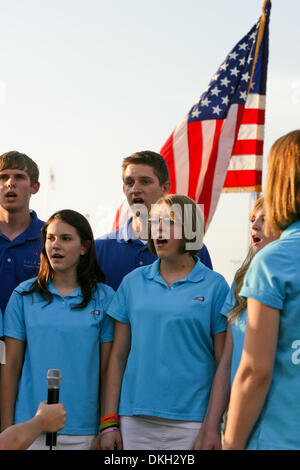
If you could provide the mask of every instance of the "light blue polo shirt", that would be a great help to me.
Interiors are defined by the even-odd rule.
[[[151,265],[139,268],[125,276],[108,310],[108,314],[120,322],[131,324],[131,348],[123,378],[119,409],[119,415],[146,415],[171,419],[190,421],[202,421],[205,415],[215,368],[213,336],[226,330],[226,319],[219,314],[228,291],[228,285],[221,275],[204,266],[198,259],[192,271],[185,278],[174,283],[169,287],[159,273],[160,258]]]
[[[81,435],[90,435],[98,433],[99,420],[99,383],[100,361],[100,343],[113,341],[113,320],[105,314],[115,292],[109,286],[99,283],[87,307],[79,310],[71,310],[72,305],[80,303],[82,298],[81,289],[77,289],[68,296],[62,297],[50,282],[49,289],[53,296],[53,301],[49,305],[37,294],[22,296],[18,292],[28,290],[32,283],[33,279],[21,283],[14,291],[7,306],[4,320],[4,335],[26,342],[25,358],[19,385],[15,411],[15,423],[24,422],[33,417],[40,402],[46,400],[48,391],[46,377],[48,369],[60,369],[62,373],[62,379],[60,387],[60,402],[63,402],[67,413],[66,427],[60,432],[64,434]]]
[[[269,244],[255,256],[246,275],[240,295],[253,298],[269,306],[280,310],[280,323],[278,341],[276,351],[272,382],[260,416],[248,442],[247,447],[251,449],[283,449],[300,450],[300,401],[299,397],[300,385],[300,273],[299,269],[300,263],[300,220],[288,226],[279,239]]]
[[[232,331],[233,347],[231,365],[231,385],[232,385],[235,375],[239,365],[243,348],[247,321],[247,308],[241,314],[230,321],[231,331]],[[235,283],[233,283],[229,292],[228,293],[225,301],[221,311],[221,314],[228,318],[231,313],[231,309],[236,303],[234,295],[235,288]]]

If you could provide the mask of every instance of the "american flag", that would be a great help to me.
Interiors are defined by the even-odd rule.
[[[211,221],[222,191],[233,192],[238,191],[261,192],[262,164],[265,112],[266,86],[268,55],[268,29],[271,4],[271,0],[265,0],[260,19],[229,53],[211,80],[208,87],[172,133],[159,152],[165,159],[169,169],[172,193],[188,195],[204,208],[206,229]],[[119,218],[126,208],[124,202],[117,212],[114,227],[118,226]]]
[[[264,135],[266,85],[268,54],[268,27],[271,2],[265,1],[262,15],[257,23],[236,45],[230,52],[213,77],[208,87],[173,132],[160,151],[168,165],[173,193],[188,195],[197,202],[203,205],[206,224],[206,228],[213,216],[222,190],[229,191],[261,191],[263,143]]]

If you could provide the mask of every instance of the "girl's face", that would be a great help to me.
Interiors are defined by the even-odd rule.
[[[58,219],[55,219],[48,225],[47,230],[45,248],[48,259],[52,268],[56,272],[65,272],[76,271],[80,256],[85,254],[87,252],[87,248],[82,245],[78,232],[74,227]]]
[[[251,224],[251,230],[252,248],[254,255],[270,242],[275,240],[279,238],[280,232],[271,233],[269,236],[266,236],[264,229],[264,220],[265,214],[263,208],[259,208],[256,212],[251,219],[252,226]]]
[[[182,231],[181,222],[177,222],[174,219],[174,214],[170,213],[170,208],[166,203],[161,203],[154,207],[151,212],[151,234],[157,255],[160,259],[173,259],[182,254]]]

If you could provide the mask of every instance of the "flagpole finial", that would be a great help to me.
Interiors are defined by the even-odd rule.
[[[267,4],[268,3],[272,4],[271,3],[271,0],[264,0],[264,3],[262,9],[264,11]]]

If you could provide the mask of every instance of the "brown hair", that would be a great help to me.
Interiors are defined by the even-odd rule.
[[[240,316],[247,306],[247,300],[239,296],[239,293],[242,287],[245,276],[252,260],[254,256],[253,250],[251,246],[248,251],[247,255],[241,266],[237,271],[234,277],[234,281],[235,287],[233,295],[234,295],[235,302],[234,306],[230,310],[230,314],[228,317],[228,321],[231,321],[236,318]],[[252,220],[258,210],[262,208],[264,204],[264,199],[265,198],[261,197],[256,200],[252,209],[249,218],[251,222]]]
[[[28,173],[31,183],[31,185],[35,184],[39,179],[39,169],[36,163],[29,157],[25,154],[17,151],[11,151],[6,153],[5,153],[0,156],[0,171],[8,169],[17,169],[25,171]]]
[[[140,151],[133,154],[125,158],[124,158],[122,166],[122,178],[124,182],[124,176],[126,169],[129,164],[141,164],[148,165],[153,168],[154,173],[158,177],[160,185],[166,183],[169,179],[169,173],[167,165],[165,159],[161,155],[157,153],[152,151],[147,150],[145,151]]]
[[[160,204],[166,203],[170,207],[175,209],[175,214],[171,212],[171,217],[181,223],[182,229],[182,253],[187,252],[192,256],[198,254],[203,244],[204,224],[204,220],[202,212],[199,206],[195,201],[188,197],[183,195],[175,195],[162,196],[153,206],[150,212],[150,217],[153,208]],[[156,257],[157,255],[152,237],[151,216],[148,225],[148,248]],[[191,234],[187,233],[187,222],[191,222]],[[188,248],[189,244],[194,245],[197,243],[197,247],[193,247]],[[191,207],[191,213],[187,211]]]
[[[54,278],[54,273],[47,256],[45,246],[47,235],[47,231],[48,227],[53,220],[60,220],[74,227],[80,237],[82,245],[88,248],[85,254],[81,256],[77,268],[77,277],[79,286],[81,287],[83,299],[81,303],[71,307],[75,309],[85,308],[91,300],[93,288],[95,288],[97,282],[104,282],[105,276],[98,264],[92,229],[88,221],[84,216],[77,212],[72,210],[66,209],[54,213],[42,227],[43,245],[41,253],[41,260],[40,267],[37,279],[33,283],[29,291],[22,292],[21,295],[26,295],[31,294],[36,291],[40,293],[41,297],[51,303],[52,299],[52,295],[48,288],[48,283]]]
[[[268,167],[265,191],[266,225],[266,229],[267,233],[278,230],[284,230],[292,223],[300,218],[300,130],[295,130],[279,138],[272,146],[268,159]]]

